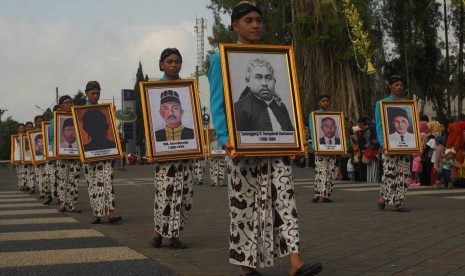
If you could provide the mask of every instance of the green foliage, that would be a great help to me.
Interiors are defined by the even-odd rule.
[[[80,106],[85,105],[86,103],[86,97],[84,93],[80,90],[78,90],[77,94],[75,94],[72,100],[73,101],[73,105]]]
[[[145,128],[143,118],[142,105],[141,94],[139,84],[140,81],[148,80],[147,74],[144,79],[144,76],[141,62],[140,61],[136,76],[136,82],[134,88],[134,93],[136,101],[136,110],[135,110],[137,117],[137,121],[135,122],[136,126],[136,144],[139,148],[140,154],[143,155],[146,153],[145,136]]]
[[[53,118],[53,113],[51,109],[49,108],[47,108],[47,109],[43,114],[42,116],[44,117],[44,121],[51,121]]]
[[[6,121],[2,121],[0,124],[0,160],[8,160],[10,159],[11,147],[11,135],[16,134],[17,132],[18,127],[19,123],[9,117]]]

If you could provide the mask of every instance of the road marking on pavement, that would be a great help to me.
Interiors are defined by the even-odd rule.
[[[57,210],[53,209],[27,209],[25,210],[4,210],[0,212],[0,217],[6,215],[26,215],[45,214],[57,214],[58,212]]]
[[[364,187],[362,188],[341,188],[341,190],[348,191],[358,192],[365,191],[377,191],[381,188],[377,187]]]
[[[100,237],[105,237],[105,235],[95,230],[91,229],[78,229],[74,230],[64,230],[42,231],[16,232],[11,232],[1,233],[0,237],[0,241],[5,241],[38,240],[64,239],[71,238],[77,238]]]
[[[28,197],[26,198],[5,198],[7,199],[0,198],[0,203],[9,202],[16,202],[31,201],[35,201],[36,203],[37,199]]]
[[[0,198],[20,198],[22,197],[26,198],[30,198],[30,196],[29,195],[21,194],[1,194],[0,192]]]
[[[10,219],[0,220],[0,226],[9,225],[17,225],[38,224],[46,224],[67,223],[77,223],[78,221],[70,217],[58,217],[54,218],[35,218],[15,219]]]
[[[91,248],[77,249],[55,250],[30,251],[12,252],[8,252],[0,253],[0,267],[18,267],[42,265],[69,264],[84,263],[91,263],[113,261],[136,260],[148,259],[147,257],[127,247],[104,247],[102,248]]]
[[[465,190],[461,189],[444,189],[446,190],[430,189],[432,190],[420,191],[410,191],[406,194],[409,195],[421,195],[438,194],[446,194],[465,193]]]
[[[0,208],[5,207],[17,208],[22,207],[36,207],[45,206],[41,203],[37,202],[38,203],[0,203]]]
[[[23,192],[19,191],[4,191],[0,192],[0,194],[24,194]]]
[[[451,197],[447,197],[445,198],[458,199],[465,199],[465,196],[449,196]]]

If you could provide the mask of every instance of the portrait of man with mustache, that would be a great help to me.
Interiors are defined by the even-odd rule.
[[[234,104],[236,127],[237,131],[293,131],[294,129],[288,110],[275,89],[276,81],[274,69],[266,59],[260,58],[250,60],[248,64],[245,78],[247,86],[241,94],[238,101]]]
[[[170,90],[166,90],[161,93],[160,100],[160,108],[159,113],[163,118],[166,124],[164,128],[156,131],[155,133],[156,141],[160,142],[163,141],[168,141],[183,140],[194,139],[194,133],[193,129],[185,127],[182,123],[181,119],[185,111],[182,109],[181,102],[179,98],[179,94],[175,91]]]

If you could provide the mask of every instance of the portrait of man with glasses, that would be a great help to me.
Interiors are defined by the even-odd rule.
[[[323,135],[323,136],[319,138],[319,144],[322,145],[340,145],[341,143],[340,139],[341,138],[337,137],[338,131],[337,125],[335,119],[331,117],[323,117],[321,121],[321,128]]]

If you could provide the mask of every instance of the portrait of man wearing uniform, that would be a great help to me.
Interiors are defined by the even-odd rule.
[[[240,95],[238,100],[234,104],[235,119],[237,131],[293,131],[294,129],[287,107],[283,102],[280,95],[276,90],[276,82],[275,71],[269,62],[263,58],[257,58],[249,61],[245,76],[246,86]]]
[[[389,134],[388,138],[390,147],[399,148],[409,148],[416,147],[416,143],[415,136],[412,131],[411,125],[407,111],[403,108],[397,107],[388,107],[387,109],[389,128]]]
[[[338,130],[336,122],[332,117],[326,117],[321,119],[321,128],[323,135],[319,140],[320,145],[340,145],[341,143],[340,138],[336,137],[336,133],[338,133]]]
[[[195,139],[194,130],[183,125],[182,120],[184,113],[179,96],[178,92],[171,90],[164,90],[160,95],[160,107],[159,112],[165,122],[165,128],[155,131],[155,137],[157,142],[167,141],[184,140]]]

